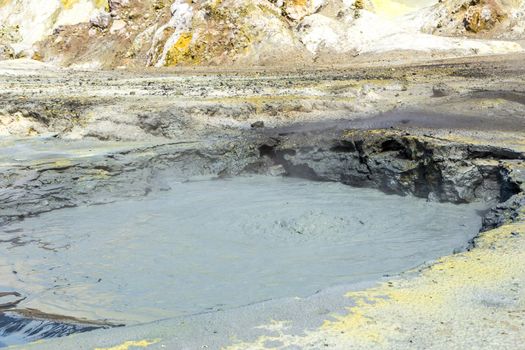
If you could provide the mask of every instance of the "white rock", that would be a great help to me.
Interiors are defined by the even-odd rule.
[[[105,11],[99,11],[92,16],[90,20],[90,24],[95,27],[99,28],[104,29],[108,28],[111,20],[111,15]]]
[[[308,51],[315,54],[322,48],[327,48],[338,52],[345,51],[346,47],[345,28],[344,24],[334,19],[318,14],[313,14],[315,15],[308,16],[302,21],[299,27],[298,34],[300,40],[306,47]]]
[[[367,53],[379,53],[400,50],[409,50],[425,52],[447,52],[452,55],[475,55],[500,54],[523,51],[520,45],[516,43],[503,41],[475,40],[461,38],[445,37],[421,33],[413,24],[411,16],[403,16],[392,18],[381,16],[366,10],[361,10],[359,18],[348,18],[334,19],[318,14],[305,17],[298,28],[297,35],[309,51],[315,54],[322,50],[328,49],[338,53],[352,52]]]
[[[60,0],[11,0],[0,7],[0,23],[9,26],[19,26],[19,30],[22,37],[22,41],[13,45],[13,48],[17,53],[30,50],[34,43],[51,34],[55,28],[64,25],[71,25],[88,22],[90,19],[98,10],[92,0],[80,0],[74,4],[71,8],[64,8]]]
[[[114,10],[116,8],[120,6],[128,6],[129,4],[129,0],[110,0],[109,3],[110,10]]]
[[[126,26],[126,22],[122,20],[118,19],[119,20],[114,20],[114,21],[110,29],[110,33],[113,34],[114,34],[123,30]]]

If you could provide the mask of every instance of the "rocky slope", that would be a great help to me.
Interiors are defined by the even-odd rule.
[[[449,0],[447,1],[441,1],[437,4],[422,11],[413,17],[416,22],[422,21],[421,29],[426,32],[435,34],[446,35],[465,35],[483,37],[509,39],[525,39],[525,2],[521,0]]]
[[[71,66],[88,67],[206,65],[286,65],[292,63],[345,63],[357,55],[408,50],[440,55],[457,56],[514,52],[523,49],[515,42],[469,40],[429,34],[450,34],[480,33],[485,37],[520,39],[523,35],[525,2],[518,0],[442,1],[436,4],[432,1],[388,0],[208,0],[191,2],[184,0],[53,0],[44,8],[37,0],[0,0],[0,59],[24,56]]]

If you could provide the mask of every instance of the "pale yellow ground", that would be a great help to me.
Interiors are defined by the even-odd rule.
[[[238,342],[224,349],[231,350],[249,349],[326,348],[336,349],[395,348],[453,349],[457,348],[474,349],[480,348],[507,349],[525,348],[525,221],[522,220],[485,233],[478,239],[476,248],[471,251],[443,258],[433,265],[424,269],[416,276],[406,276],[381,284],[374,288],[357,292],[349,292],[346,296],[355,300],[355,306],[348,309],[345,315],[334,315],[320,328],[302,335],[288,333],[289,324],[284,319],[265,326],[276,332],[274,336],[263,336],[249,342]]]

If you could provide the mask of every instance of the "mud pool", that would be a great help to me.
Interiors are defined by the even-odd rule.
[[[289,178],[254,176],[221,180],[203,179],[169,184],[172,190],[151,194],[145,198],[108,204],[58,210],[18,222],[3,228],[0,250],[2,275],[1,290],[15,290],[27,297],[24,306],[50,313],[97,320],[108,320],[130,324],[236,307],[265,300],[286,297],[304,297],[330,286],[378,279],[385,275],[398,273],[462,248],[481,229],[480,204],[457,205],[431,202],[413,197],[388,196],[376,190],[354,188],[337,183],[318,182]]]

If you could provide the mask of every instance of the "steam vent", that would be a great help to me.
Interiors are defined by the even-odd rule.
[[[525,0],[0,0],[0,348],[31,350],[227,350],[494,349],[525,350]]]

